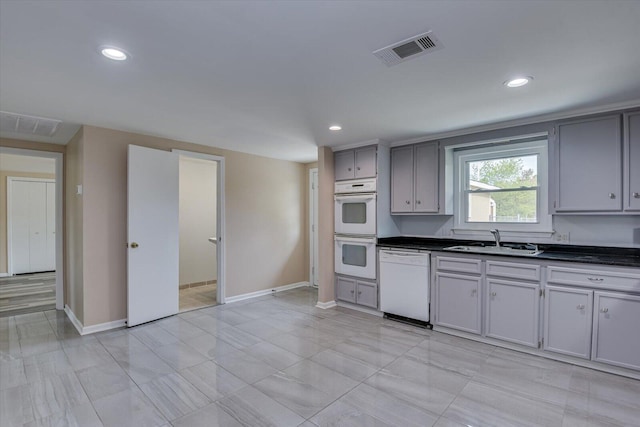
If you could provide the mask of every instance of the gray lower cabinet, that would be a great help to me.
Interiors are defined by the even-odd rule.
[[[569,288],[548,285],[545,289],[544,330],[544,350],[587,359],[591,357],[591,344],[593,301],[593,290]]]
[[[444,272],[437,272],[435,280],[435,315],[434,324],[477,334],[481,334],[481,301],[480,297],[482,280],[481,276],[475,276]]]
[[[532,347],[538,347],[538,337],[540,288],[538,283],[517,282],[519,281],[486,278],[486,299],[485,336]]]
[[[377,286],[376,282],[336,275],[336,298],[339,300],[365,306],[376,309],[378,305],[378,299]]]
[[[596,361],[633,369],[640,369],[640,296],[628,295],[617,293],[594,291],[593,349],[591,358]]]

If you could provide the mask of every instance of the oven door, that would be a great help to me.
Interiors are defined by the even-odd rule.
[[[376,235],[376,193],[367,193],[369,194],[349,195],[334,195],[335,205],[335,233],[342,234]]]
[[[376,278],[376,238],[349,237],[345,236],[335,236],[335,273],[342,274],[364,278],[372,279]]]

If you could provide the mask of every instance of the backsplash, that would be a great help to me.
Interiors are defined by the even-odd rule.
[[[569,240],[562,242],[555,241],[555,237],[550,238],[526,239],[533,243],[553,243],[606,246],[635,247],[640,247],[640,216],[605,215],[565,216],[553,216],[553,227],[557,234],[568,234]],[[449,216],[393,216],[393,220],[397,225],[402,235],[430,237],[452,237],[453,218]],[[488,233],[487,238],[482,240],[493,240]]]

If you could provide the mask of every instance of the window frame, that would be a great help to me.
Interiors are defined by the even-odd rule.
[[[474,234],[491,229],[498,229],[507,233],[511,232],[520,236],[552,233],[552,217],[549,213],[548,204],[549,187],[548,156],[548,139],[544,137],[538,137],[534,139],[521,142],[510,141],[499,144],[454,148],[453,152],[454,180],[454,192],[453,196],[454,208],[454,234]],[[537,222],[471,222],[467,221],[468,209],[468,192],[465,186],[469,177],[467,163],[478,161],[530,156],[538,155],[537,176],[537,191],[536,210]],[[526,187],[530,189],[535,187]]]

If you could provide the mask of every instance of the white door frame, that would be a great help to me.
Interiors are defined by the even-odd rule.
[[[318,168],[311,168],[309,171],[309,182],[308,186],[309,190],[309,254],[310,258],[309,263],[309,282],[310,286],[314,286],[314,272],[316,272],[318,267],[315,263],[314,255],[314,251],[318,234],[317,228],[318,224],[314,224],[314,210],[317,218],[318,206],[318,197],[317,178],[316,181],[316,187],[314,188],[313,174],[318,174]]]
[[[224,304],[226,296],[225,294],[226,276],[226,256],[225,213],[225,157],[175,149],[171,150],[181,156],[213,161],[217,162],[217,201],[216,205],[217,215],[216,221],[217,239],[217,300],[218,304]]]
[[[63,244],[64,240],[63,229],[64,220],[63,215],[63,190],[64,186],[63,163],[63,153],[51,152],[25,149],[6,147],[0,147],[0,153],[46,158],[50,158],[55,160],[55,203],[56,241],[55,245],[56,249],[56,309],[60,310],[64,309],[64,261]],[[7,252],[9,258],[10,244],[10,236],[7,234]],[[11,262],[8,258],[8,273],[11,274]],[[6,215],[9,216],[9,209]],[[7,226],[9,232],[9,223]],[[7,193],[8,199],[10,195]]]

